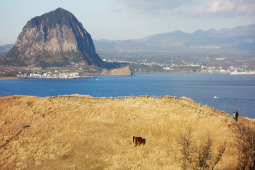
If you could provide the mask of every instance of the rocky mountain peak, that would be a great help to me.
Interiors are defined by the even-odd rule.
[[[15,44],[15,45],[9,53],[1,59],[3,64],[26,65],[51,66],[63,66],[71,62],[82,62],[88,65],[92,65],[103,66],[104,64],[100,57],[96,54],[94,45],[90,35],[83,27],[83,26],[77,19],[73,14],[68,11],[61,8],[57,8],[57,9],[48,13],[32,18],[24,27],[22,31],[19,35]]]

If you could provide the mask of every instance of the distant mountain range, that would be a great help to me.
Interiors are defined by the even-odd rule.
[[[8,44],[6,45],[0,46],[0,58],[7,54],[11,49],[14,45],[15,44]]]
[[[219,30],[211,29],[207,31],[198,30],[193,33],[186,33],[181,31],[177,31],[166,33],[152,35],[139,39],[127,40],[123,41],[117,40],[118,41],[100,40],[93,40],[97,51],[117,51],[121,52],[134,51],[164,51],[183,50],[202,49],[200,48],[209,49],[233,50],[242,51],[255,51],[255,25],[251,25],[247,26],[239,26],[235,28],[231,29],[227,29],[227,28]]]
[[[99,40],[93,40],[95,47],[97,52],[121,52],[144,51],[176,51],[205,50],[209,50],[238,51],[255,52],[255,24],[247,26],[240,26],[230,29],[225,28],[220,30],[211,29],[206,31],[198,30],[193,33],[186,33],[178,30],[172,32],[152,35],[139,39],[123,40],[119,40],[113,41],[105,39]],[[0,46],[0,58],[7,54],[14,45],[13,43],[8,45]]]

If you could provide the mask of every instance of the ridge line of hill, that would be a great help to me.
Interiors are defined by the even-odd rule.
[[[220,110],[218,110],[209,106],[201,104],[196,102],[191,99],[184,97],[178,98],[180,97],[170,96],[128,96],[108,97],[94,97],[87,95],[83,96],[83,95],[74,94],[76,95],[72,95],[54,96],[48,98],[59,99],[63,101],[76,101],[91,100],[85,102],[101,103],[105,102],[107,100],[111,101],[115,100],[122,101],[120,100],[138,99],[142,99],[162,100],[162,99],[167,101],[163,101],[166,102],[180,104],[183,106],[181,107],[185,106],[196,110],[201,113],[202,112],[206,112],[210,114],[212,116],[217,116],[224,117],[226,121],[234,122],[232,118],[231,114],[225,112]],[[249,120],[245,117],[240,117],[245,124],[249,125],[254,124],[251,118],[251,121]],[[69,100],[71,99],[78,99],[76,100]],[[68,100],[65,99],[70,99]]]

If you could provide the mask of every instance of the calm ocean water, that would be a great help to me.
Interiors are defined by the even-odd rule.
[[[206,104],[211,107],[230,113],[237,109],[244,113],[246,117],[255,118],[255,75],[240,75],[218,74],[196,73],[185,73],[167,74],[161,73],[163,74],[138,74],[135,76],[125,77],[127,76],[97,76],[97,78],[91,79],[11,79],[13,80],[4,79],[0,80],[0,96],[13,95],[25,95],[40,96],[40,97],[61,95],[78,94],[90,95],[94,97],[105,97],[128,96],[148,95],[153,96],[163,96],[167,95],[180,97],[185,96],[201,104]],[[214,98],[215,95],[219,98]]]

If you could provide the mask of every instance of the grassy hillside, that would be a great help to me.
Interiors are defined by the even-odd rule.
[[[50,98],[43,98],[27,96],[12,96],[0,98],[0,169],[117,169],[182,169],[184,162],[183,148],[182,141],[184,135],[188,136],[188,128],[192,132],[190,137],[193,153],[189,155],[194,161],[192,164],[193,168],[199,164],[195,160],[199,155],[199,151],[205,143],[210,138],[211,147],[210,151],[211,159],[206,163],[208,170],[215,161],[219,148],[226,144],[226,149],[214,169],[234,169],[238,167],[238,157],[237,150],[233,147],[234,143],[233,133],[230,128],[234,124],[232,118],[227,114],[205,106],[198,109],[198,104],[190,100],[167,98],[158,99],[149,97],[130,98],[121,100],[100,98],[98,99],[78,95],[74,97]],[[145,145],[141,145],[136,147],[132,140],[132,136],[140,136],[146,139]],[[247,118],[242,121],[252,122],[252,120]]]

